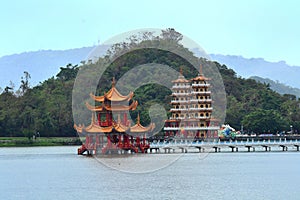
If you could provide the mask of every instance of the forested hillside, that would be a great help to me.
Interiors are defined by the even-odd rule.
[[[97,94],[102,94],[110,88],[112,77],[119,79],[127,72],[134,67],[146,63],[155,63],[167,65],[178,71],[182,65],[184,73],[187,79],[197,76],[198,72],[191,64],[201,64],[207,68],[211,65],[215,65],[219,70],[223,80],[227,97],[227,107],[225,123],[228,123],[235,128],[239,130],[242,124],[245,130],[257,132],[261,133],[266,132],[289,131],[292,124],[294,130],[300,130],[300,101],[293,95],[281,95],[270,89],[269,85],[258,83],[254,80],[237,77],[234,71],[219,63],[197,58],[190,52],[179,44],[180,39],[180,35],[177,31],[174,38],[174,30],[169,29],[157,39],[150,35],[139,41],[131,41],[122,46],[117,45],[108,53],[106,57],[100,59],[95,63],[84,64],[79,66],[70,64],[62,68],[55,78],[51,78],[32,88],[30,86],[30,72],[25,72],[21,80],[21,86],[16,93],[7,86],[0,95],[0,136],[21,136],[33,134],[38,131],[41,136],[75,136],[76,133],[73,128],[72,103],[72,92],[75,79],[79,70],[93,70],[101,67],[101,63],[126,49],[128,50],[137,46],[144,46],[148,43],[164,42],[177,48],[191,58],[192,62],[188,62],[180,57],[166,51],[155,49],[142,49],[136,50],[123,54],[110,64],[99,81]],[[136,90],[134,99],[139,101],[138,110],[131,112],[131,116],[134,120],[140,111],[143,126],[151,122],[148,113],[149,106],[155,103],[163,104],[167,111],[170,107],[170,96],[171,92],[168,88],[155,84],[146,84]],[[82,110],[86,109],[84,103],[89,97],[89,88],[88,83],[91,77],[86,77],[85,82],[81,82],[83,90],[77,91],[82,97],[82,104],[78,105]],[[169,76],[167,74],[160,74],[161,78]],[[144,70],[143,74],[151,73],[151,71]],[[90,115],[85,118],[90,121]],[[75,116],[82,113],[74,113]],[[223,111],[219,107],[219,112]]]
[[[264,83],[269,84],[271,89],[278,92],[279,93],[283,95],[286,94],[292,94],[299,98],[300,96],[300,89],[288,86],[284,84],[277,81],[274,81],[268,78],[264,78],[256,76],[251,76],[250,79],[253,79],[261,83]]]

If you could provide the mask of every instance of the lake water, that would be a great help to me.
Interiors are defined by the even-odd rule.
[[[300,199],[300,152],[273,152],[229,153],[213,153],[201,158],[198,154],[186,154],[180,157],[174,162],[161,169],[146,173],[126,173],[107,167],[94,158],[76,155],[77,147],[34,147],[32,148],[0,148],[0,199],[27,199],[31,200],[52,199],[80,200],[89,199],[208,199],[279,199]],[[150,154],[133,157],[136,161],[140,160],[139,169],[144,165],[161,166],[161,160],[169,160],[170,154]],[[131,157],[112,158],[123,165],[123,160],[130,161]],[[138,167],[132,164],[132,168]]]

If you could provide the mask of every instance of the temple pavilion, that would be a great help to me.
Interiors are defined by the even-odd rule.
[[[135,93],[131,92],[126,96],[122,95],[115,86],[115,79],[113,78],[111,89],[108,92],[101,96],[97,96],[90,94],[91,99],[95,102],[95,107],[86,102],[86,106],[91,112],[91,123],[87,126],[74,124],[74,127],[80,136],[85,136],[86,139],[84,144],[78,149],[78,154],[82,154],[86,151],[90,154],[105,154],[128,151],[138,153],[138,152],[145,153],[150,146],[146,138],[146,134],[155,128],[155,124],[153,123],[146,127],[141,124],[139,113],[135,124],[132,124],[131,120],[128,119],[129,112],[134,110],[138,107],[138,102],[132,99]]]
[[[170,109],[171,115],[169,119],[165,121],[164,132],[165,130],[165,137],[170,137],[200,139],[213,138],[218,137],[218,130],[220,129],[218,120],[213,118],[211,114],[213,110],[212,103],[211,93],[210,89],[211,85],[209,84],[210,78],[205,77],[202,71],[202,65],[200,65],[200,72],[197,77],[188,80],[184,78],[182,69],[180,70],[180,74],[177,79],[172,81],[173,82],[172,91],[172,101],[171,99],[172,108]]]

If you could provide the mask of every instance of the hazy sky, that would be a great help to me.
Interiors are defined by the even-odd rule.
[[[0,13],[1,26],[0,39],[0,56],[27,51],[34,51],[44,49],[62,49],[77,48],[97,44],[99,40],[103,42],[113,36],[130,30],[142,28],[167,28],[172,27],[186,36],[192,39],[202,46],[207,53],[216,53],[236,55],[241,55],[248,58],[255,57],[262,57],[269,61],[285,60],[288,64],[300,65],[299,49],[300,45],[300,1],[296,0],[210,0],[203,1],[199,0],[192,1],[186,0],[153,0],[149,1],[133,0],[122,0],[118,1],[108,0],[101,1],[97,0],[92,1],[84,0],[53,0],[49,1],[33,0],[7,0],[1,2]]]

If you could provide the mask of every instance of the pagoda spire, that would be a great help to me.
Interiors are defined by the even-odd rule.
[[[203,67],[201,63],[200,65],[200,69],[199,73],[200,71],[200,76],[203,76]]]
[[[180,70],[180,75],[183,76],[183,67],[181,65]]]
[[[137,120],[137,124],[140,124],[140,113],[138,113]]]
[[[112,82],[112,87],[115,87],[115,77],[113,77]]]

